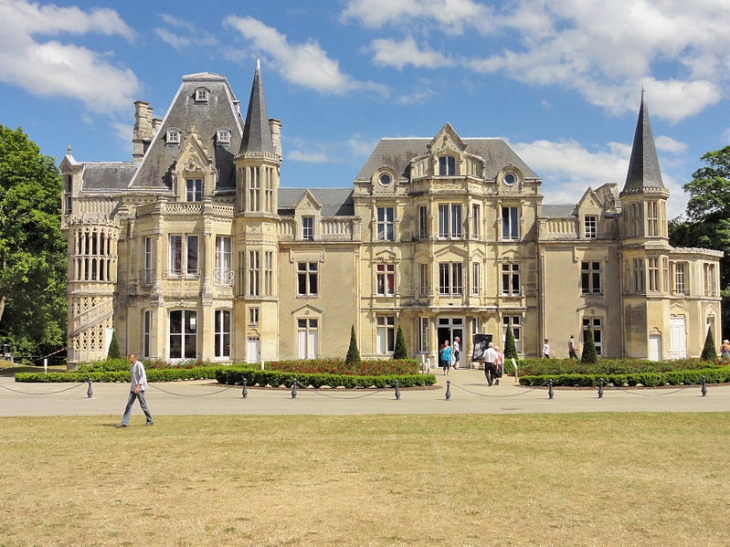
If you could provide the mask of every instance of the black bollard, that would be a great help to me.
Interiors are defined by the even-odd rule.
[[[92,398],[93,396],[92,384],[92,380],[91,378],[87,378],[88,386],[87,394],[87,398]]]
[[[243,376],[242,383],[242,387],[243,385],[242,392],[242,398],[246,399],[248,395],[247,388],[247,379],[244,377]]]
[[[450,390],[450,380],[447,380],[447,388],[445,396],[446,400],[450,400],[451,395]]]
[[[400,400],[401,395],[399,385],[399,383],[397,379],[395,381],[395,394],[396,400]]]
[[[598,398],[602,398],[603,397],[604,389],[604,384],[605,382],[603,378],[601,378],[599,379]]]
[[[703,397],[705,397],[707,393],[706,380],[707,379],[703,376],[701,379],[701,385],[702,383],[701,392]]]
[[[548,390],[549,399],[553,399],[554,395],[553,388],[553,380],[551,379],[549,379],[549,392]]]
[[[297,380],[295,377],[292,383],[292,385],[291,398],[294,399],[297,397]]]

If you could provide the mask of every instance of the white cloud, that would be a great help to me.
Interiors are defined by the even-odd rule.
[[[182,51],[193,42],[190,36],[194,37],[194,43],[198,46],[214,46],[218,44],[218,40],[213,36],[201,29],[199,26],[192,23],[167,14],[161,14],[160,17],[165,24],[176,29],[180,29],[181,33],[176,33],[167,28],[155,27],[155,32],[159,38],[179,52]]]
[[[168,30],[163,28],[156,28],[155,32],[159,38],[179,52],[181,51],[191,43],[190,39],[183,36],[179,36]]]
[[[53,5],[41,5],[21,0],[5,0],[0,3],[0,18],[3,22],[3,31],[0,35],[0,81],[21,87],[34,94],[44,96],[56,95],[80,99],[90,111],[104,112],[128,109],[139,89],[139,84],[132,70],[118,68],[110,62],[111,54],[96,52],[80,46],[62,42],[58,37],[63,34],[76,34],[99,33],[109,35],[118,35],[130,41],[136,36],[134,30],[127,26],[115,11],[108,9],[98,9],[85,12],[76,7],[60,8]],[[54,36],[58,39],[45,41],[41,40],[42,36]]]
[[[670,137],[666,136],[656,136],[654,140],[657,149],[665,152],[675,153],[679,153],[683,152],[688,148],[687,144],[678,141]]]
[[[298,150],[293,150],[287,154],[287,160],[303,162],[308,163],[315,163],[319,164],[327,162],[327,158],[326,154],[320,152],[314,153],[309,152],[305,152]]]
[[[543,180],[542,192],[544,196],[544,203],[576,204],[589,186],[595,190],[606,183],[616,183],[620,192],[625,182],[631,151],[631,144],[611,142],[601,149],[590,151],[574,140],[555,142],[544,140],[539,140],[529,143],[515,143],[509,144],[518,154]],[[664,185],[670,192],[668,203],[668,213],[671,219],[680,215],[686,208],[687,196],[672,176],[663,171],[662,178]],[[662,142],[676,142],[666,136]]]
[[[378,143],[379,139],[371,139],[373,140],[366,139],[362,134],[355,134],[346,142],[351,153],[354,155],[362,157],[368,157],[372,152]]]
[[[434,25],[448,33],[461,34],[467,27],[482,28],[487,28],[491,17],[492,10],[482,3],[471,0],[350,0],[341,17],[343,21],[356,20],[370,28],[379,28],[386,25],[411,26],[420,22]]]
[[[396,68],[401,71],[405,65],[412,65],[416,67],[437,68],[441,66],[448,66],[454,63],[448,57],[432,50],[428,48],[420,49],[412,37],[409,37],[399,42],[391,39],[379,39],[372,41],[370,45],[365,51],[374,51],[373,61],[376,65],[385,66],[391,66]]]
[[[635,111],[640,86],[644,86],[651,95],[652,112],[658,117],[676,122],[696,114],[721,100],[730,72],[730,4],[725,0],[647,2],[643,0],[614,0],[610,2],[586,2],[582,0],[524,0],[506,3],[495,11],[470,0],[450,2],[446,0],[350,0],[342,14],[343,21],[355,20],[368,27],[393,26],[410,35],[416,30],[426,37],[430,31],[460,32],[467,26],[478,29],[468,37],[475,42],[471,49],[487,53],[460,60],[461,65],[474,72],[503,75],[518,81],[546,86],[554,85],[577,91],[589,102],[616,114]],[[436,68],[457,57],[448,53],[452,43],[447,37],[440,37],[440,52],[423,41],[417,46],[413,39],[377,38],[370,46],[375,64],[401,69],[407,65]],[[492,36],[509,38],[495,43]],[[461,9],[447,12],[452,4]]]
[[[224,22],[242,34],[252,45],[254,50],[266,53],[273,58],[276,67],[283,78],[295,84],[327,94],[345,94],[354,90],[371,90],[383,93],[385,90],[384,86],[368,82],[360,82],[340,70],[338,61],[330,59],[327,54],[316,41],[310,40],[305,43],[295,45],[288,43],[287,36],[251,17],[243,17],[229,16]]]

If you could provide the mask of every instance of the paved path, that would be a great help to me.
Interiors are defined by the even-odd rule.
[[[268,389],[248,388],[248,398],[243,399],[241,387],[224,387],[212,381],[199,381],[151,384],[147,392],[147,401],[154,416],[169,415],[357,415],[376,414],[490,414],[653,411],[668,412],[730,412],[730,385],[709,385],[704,398],[698,385],[687,388],[606,390],[603,397],[598,399],[597,389],[554,389],[554,399],[549,398],[547,388],[534,389],[516,386],[512,377],[505,377],[499,386],[486,387],[483,372],[474,370],[455,370],[447,377],[437,373],[437,386],[432,389],[402,389],[400,400],[396,399],[394,390],[357,390],[323,389],[318,391],[299,389],[295,399],[289,389]],[[128,384],[92,383],[93,397],[87,397],[88,384],[39,384],[15,383],[13,378],[0,377],[0,416],[121,415],[126,403]],[[144,420],[139,407],[135,402],[132,422]],[[446,380],[450,380],[450,399],[446,399]]]

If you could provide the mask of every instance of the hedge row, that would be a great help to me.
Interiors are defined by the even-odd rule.
[[[243,367],[227,367],[226,369],[217,369],[216,378],[219,383],[233,385],[241,385],[245,377],[248,386],[269,386],[276,387],[281,386],[292,387],[295,377],[299,386],[316,388],[325,387],[365,388],[370,387],[384,388],[394,386],[397,380],[400,387],[429,386],[436,384],[436,376],[431,374],[364,376],[341,375],[331,374],[311,374],[291,372],[259,370]]]
[[[694,370],[682,370],[667,372],[645,372],[626,374],[590,375],[570,374],[547,375],[519,377],[519,385],[532,386],[539,386],[546,385],[551,378],[554,386],[575,387],[595,387],[599,385],[601,377],[609,385],[617,387],[641,385],[647,387],[655,387],[669,385],[695,385],[700,383],[703,376],[708,383],[716,384],[730,382],[730,365],[725,367]]]
[[[596,375],[612,375],[692,370],[696,371],[716,367],[719,365],[697,359],[687,359],[667,361],[655,361],[635,359],[613,359],[601,358],[597,363],[589,364],[573,359],[556,359],[533,358],[518,361],[519,371],[520,376],[542,376],[571,374]],[[512,364],[507,359],[506,364]]]
[[[15,382],[41,383],[62,382],[85,382],[89,378],[94,382],[131,382],[131,374],[129,370],[124,371],[103,370],[99,371],[76,371],[48,373],[15,373]],[[156,369],[146,370],[148,382],[166,382],[182,380],[216,379],[216,372],[222,367],[216,366],[207,367]]]

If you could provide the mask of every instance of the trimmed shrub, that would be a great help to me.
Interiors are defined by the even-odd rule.
[[[581,363],[595,363],[598,361],[598,357],[595,345],[594,334],[590,325],[588,328],[584,330],[584,339],[583,350],[581,358]]]
[[[349,346],[345,360],[345,363],[349,365],[357,365],[361,363],[361,357],[357,346],[356,335],[355,330],[353,325],[351,329],[351,337]]]
[[[717,362],[717,352],[715,348],[715,343],[714,341],[711,327],[708,327],[707,333],[703,349],[700,358],[702,361],[706,361]]]
[[[406,343],[402,329],[400,324],[398,326],[396,340],[393,356],[393,359],[397,360],[408,359],[408,353]]]
[[[107,359],[121,359],[121,352],[118,340],[115,331],[113,332],[108,352]]]
[[[504,345],[504,349],[505,365],[508,359],[513,359],[518,360],[518,355],[516,345],[513,332],[510,325],[508,325],[506,331]],[[505,369],[506,372],[506,366]]]

